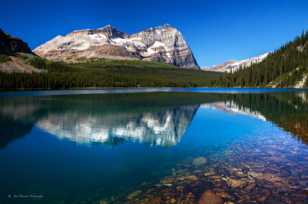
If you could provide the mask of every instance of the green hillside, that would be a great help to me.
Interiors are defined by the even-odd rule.
[[[308,32],[303,33],[303,34],[292,41],[286,44],[279,49],[269,55],[265,60],[260,63],[252,65],[248,68],[242,69],[234,73],[230,74],[226,74],[217,81],[217,85],[225,86],[230,87],[234,86],[249,87],[295,87],[299,86],[304,87],[308,87],[308,82],[307,78],[308,72]]]
[[[73,64],[69,64],[61,62],[54,62],[29,54],[17,54],[17,57],[22,59],[25,64],[30,65],[43,71],[36,73],[29,74],[21,73],[0,73],[0,89],[30,89],[34,88],[51,89],[78,88],[101,87],[160,87],[164,86],[173,87],[184,87],[207,86],[211,86],[214,80],[216,80],[222,75],[214,72],[207,72],[199,70],[184,69],[180,69],[172,65],[155,62],[151,62],[126,60],[103,60],[85,61],[81,63]]]

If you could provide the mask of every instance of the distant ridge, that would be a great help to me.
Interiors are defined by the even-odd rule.
[[[243,69],[247,68],[254,64],[262,62],[269,54],[269,52],[268,52],[261,55],[238,61],[232,60],[231,60],[219,65],[213,65],[215,66],[204,68],[211,71],[223,72],[230,73],[235,72],[242,68]]]

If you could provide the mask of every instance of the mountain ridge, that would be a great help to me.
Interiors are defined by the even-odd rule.
[[[0,72],[9,73],[28,73],[28,74],[41,72],[41,70],[37,69],[37,67],[30,65],[32,64],[28,64],[21,58],[27,56],[31,56],[35,57],[27,43],[25,42],[21,39],[17,37],[11,35],[5,32],[0,28]]]
[[[33,53],[32,52],[27,43],[26,43],[22,40],[21,39],[10,35],[5,32],[0,28],[0,54],[5,54],[10,55],[18,52],[31,53]]]
[[[271,52],[267,52],[260,55],[258,55],[254,57],[247,58],[242,60],[230,60],[223,63],[223,64],[215,65],[208,67],[203,68],[206,70],[220,72],[232,73],[238,71],[238,70],[247,68],[254,64],[262,62],[270,53]]]
[[[136,33],[130,34],[121,31],[110,25],[95,29],[91,29],[75,30],[63,36],[59,35],[34,49],[33,51],[38,55],[45,58],[56,61],[77,62],[81,60],[97,58],[118,59],[135,59],[147,61],[156,61],[174,65],[183,68],[200,68],[194,56],[192,51],[185,40],[181,32],[168,24],[165,24],[160,26],[152,27]]]

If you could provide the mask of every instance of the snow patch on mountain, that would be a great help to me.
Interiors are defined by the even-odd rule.
[[[231,60],[219,65],[216,65],[209,67],[204,68],[207,70],[219,72],[223,72],[232,73],[237,71],[242,68],[243,69],[249,67],[253,64],[259,63],[263,61],[269,54],[269,52],[268,52],[261,55],[238,61]]]

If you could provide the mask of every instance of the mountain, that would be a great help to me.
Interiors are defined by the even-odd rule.
[[[98,41],[99,46],[94,46],[95,49],[82,50],[77,53],[75,49],[73,52],[68,51],[63,52],[59,57],[68,57],[66,56],[84,53],[90,59],[78,61],[78,63],[68,63],[48,60],[33,53],[26,43],[20,39],[13,37],[1,31],[0,36],[0,89],[31,89],[35,88],[44,89],[56,89],[96,87],[178,87],[209,86],[213,80],[221,76],[221,73],[216,72],[208,72],[197,69],[179,69],[174,64],[183,67],[193,67],[192,63],[197,65],[190,49],[182,48],[186,44],[180,33],[175,29],[167,25],[153,28],[134,35],[129,35],[119,31],[109,26],[97,30],[75,31],[76,35],[76,41],[85,43],[79,46],[89,45],[83,40],[91,36],[102,37]],[[120,47],[107,43],[113,41],[121,41],[134,42],[134,45],[139,45],[137,39],[145,42],[141,43],[150,47],[144,51],[142,60],[137,56],[137,52],[127,51],[127,46]],[[112,58],[117,55],[117,59],[101,59],[93,58],[89,53],[95,54],[104,53],[109,55],[100,55],[100,57],[105,56]],[[159,51],[160,45],[154,53],[153,48],[159,44],[158,40],[164,41],[164,45],[168,52]],[[100,43],[104,36],[110,40],[108,42]],[[64,45],[64,47],[77,46],[71,42]],[[161,62],[156,62],[160,60],[168,60],[169,64]],[[154,41],[155,46],[150,46],[149,44]],[[148,51],[152,52],[146,57]],[[189,52],[191,58],[187,55]],[[188,60],[192,60],[191,64]]]
[[[270,53],[264,53],[264,54],[246,59],[238,61],[231,60],[219,65],[215,65],[206,69],[211,71],[224,72],[230,73],[235,72],[242,68],[246,68],[251,66],[253,64],[259,63],[263,61],[269,54]]]
[[[220,79],[217,84],[225,86],[257,87],[290,87],[301,88],[308,87],[308,32],[304,32],[303,34],[297,37],[292,41],[284,45],[279,49],[269,54],[263,61],[259,63],[253,64],[248,68],[236,71],[233,73],[225,76]]]
[[[31,49],[28,47],[27,43],[26,43],[20,39],[15,37],[13,37],[6,33],[1,29],[0,30],[0,54],[6,55],[10,55],[19,52],[28,53],[32,53]]]
[[[55,61],[77,62],[87,59],[105,58],[110,59],[133,59],[162,62],[174,65],[183,68],[199,68],[191,49],[189,47],[180,31],[169,25],[165,25],[151,28],[135,34],[130,35],[124,32],[118,30],[110,25],[101,28],[80,30],[74,31],[64,36],[59,35],[42,45],[33,50],[39,56]]]
[[[1,29],[0,30],[0,72],[9,73],[38,73],[42,71],[38,69],[30,64],[25,62],[22,58],[26,56],[29,58],[33,58],[36,57],[32,52],[28,45],[22,40],[16,37],[14,37],[6,33]]]

